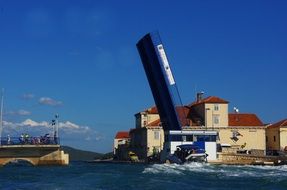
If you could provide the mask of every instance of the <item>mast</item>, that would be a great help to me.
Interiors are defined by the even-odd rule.
[[[3,123],[3,111],[4,97],[4,89],[2,89],[1,98],[1,106],[0,110],[1,108],[0,113],[0,147],[2,144],[2,137]]]

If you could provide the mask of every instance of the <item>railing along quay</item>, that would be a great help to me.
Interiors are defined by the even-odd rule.
[[[60,143],[60,138],[58,137],[53,137],[41,136],[39,137],[5,137],[1,139],[1,145],[9,146],[18,145],[59,145]]]

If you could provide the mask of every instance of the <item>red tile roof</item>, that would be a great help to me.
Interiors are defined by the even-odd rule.
[[[131,138],[129,136],[129,132],[125,131],[120,131],[116,134],[115,139]]]
[[[182,126],[188,126],[191,121],[186,117],[188,117],[189,109],[189,108],[182,106],[178,106],[180,107],[176,107],[176,109],[180,122]],[[160,126],[160,119],[156,120],[148,124],[147,126],[151,127],[154,126]]]
[[[191,121],[188,117],[189,112],[189,108],[188,108],[184,106],[179,106],[181,107],[176,107],[176,110],[178,115],[179,121],[180,119],[181,126],[189,126],[191,122]]]
[[[161,126],[161,124],[160,119],[158,119],[152,122],[147,125],[148,127]]]
[[[278,122],[267,127],[268,129],[271,128],[276,128],[287,127],[287,119],[283,119],[285,120],[282,120]]]
[[[192,107],[190,107],[189,110],[188,117],[192,122],[191,121],[191,126],[202,126],[204,123],[204,117],[203,117]]]
[[[232,113],[228,115],[229,121],[229,126],[262,126],[264,125],[260,119],[255,115],[257,114],[248,114],[236,113]]]
[[[229,102],[225,100],[215,96],[210,96],[208,97],[198,101],[196,101],[190,104],[189,106],[193,106],[206,103],[214,103],[225,104],[229,103]]]
[[[156,106],[154,106],[144,111],[147,112],[149,114],[158,114],[158,111]]]

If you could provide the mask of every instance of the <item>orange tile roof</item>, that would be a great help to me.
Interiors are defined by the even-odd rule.
[[[287,127],[287,119],[283,119],[285,120],[282,120],[274,124],[272,124],[267,127],[268,129],[271,128],[276,128]]]
[[[161,126],[161,122],[160,119],[158,119],[152,122],[147,125],[148,127]]]
[[[176,107],[176,110],[178,115],[179,121],[180,119],[181,126],[189,126],[191,122],[191,121],[188,117],[189,112],[189,108],[188,108],[184,106],[179,106],[181,107]]]
[[[192,107],[190,107],[189,110],[188,116],[191,121],[192,121],[191,126],[202,126],[204,123],[204,117],[203,117],[197,113],[195,109]]]
[[[215,96],[210,96],[208,97],[198,101],[196,101],[190,104],[189,106],[193,106],[206,103],[222,103],[220,104],[225,103],[223,104],[229,103],[229,102],[225,100]]]
[[[264,126],[264,125],[260,119],[258,118],[256,114],[250,114],[236,113],[232,113],[228,115],[229,122],[229,126]]]
[[[130,138],[129,133],[130,132],[124,131],[120,131],[116,134],[115,139],[117,139]]]
[[[189,110],[190,109],[184,106],[178,106],[180,107],[176,107],[176,109],[180,122],[182,126],[188,126],[191,121],[187,118],[188,116]],[[148,124],[147,126],[151,127],[155,126],[159,126],[161,125],[160,123],[160,119],[158,119]]]
[[[147,112],[149,114],[158,114],[158,110],[156,106],[154,106],[144,111]]]

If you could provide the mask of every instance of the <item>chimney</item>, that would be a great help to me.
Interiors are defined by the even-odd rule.
[[[238,115],[237,114],[239,113],[239,109],[235,107],[233,108],[234,110],[235,115],[236,113],[235,118],[236,119],[234,120],[239,121]]]
[[[196,101],[199,102],[203,99],[204,92],[202,91],[200,92],[198,92],[196,98],[197,98]]]

